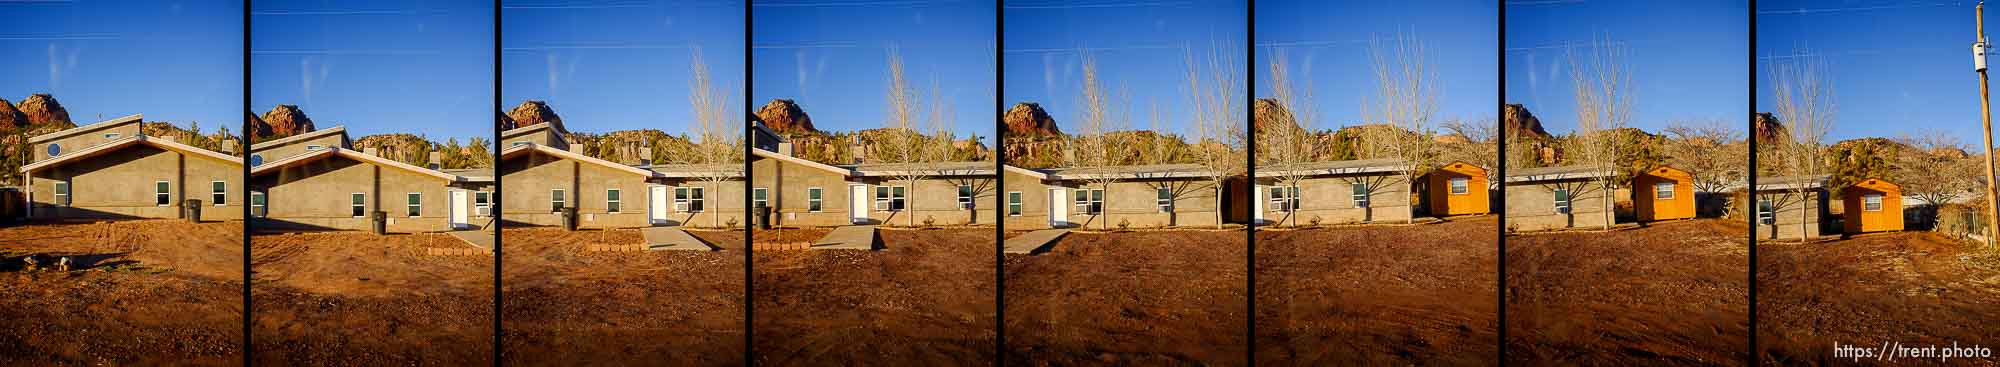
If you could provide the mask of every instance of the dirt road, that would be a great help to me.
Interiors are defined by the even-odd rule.
[[[1656,224],[1643,228],[1606,232],[1590,231],[1512,236],[1507,239],[1507,330],[1510,365],[1739,365],[1748,359],[1748,257],[1746,228],[1739,221],[1697,220]]]
[[[0,229],[0,311],[0,320],[8,320],[0,330],[0,365],[155,365],[159,364],[240,365],[242,356],[242,226],[239,222],[190,224],[169,219],[92,224],[30,225]],[[75,271],[65,273],[50,271],[22,272],[18,260],[29,253],[76,258]]]
[[[1121,233],[1071,233],[1056,242],[1042,255],[1006,255],[1007,358],[1015,365],[1247,365],[1247,239],[1244,231],[1171,230]]]
[[[1760,358],[1764,363],[1788,365],[1847,365],[1857,361],[1834,356],[1835,343],[1876,348],[1886,342],[1910,346],[1972,344],[2000,350],[2000,255],[1926,232],[1861,235],[1850,239],[1808,244],[1759,244],[1758,307]],[[1946,360],[1945,365],[2000,365],[2000,356],[1995,358]],[[1900,361],[1907,364],[1930,364],[1938,361]]]
[[[993,359],[995,308],[993,228],[911,230],[878,229],[883,250],[806,250],[758,251],[755,257],[754,324],[756,351],[761,365],[782,366],[859,365],[882,366],[929,366],[982,364]],[[765,241],[762,231],[756,241]]]
[[[1405,226],[1359,226],[1290,230],[1268,230],[1258,232],[1257,336],[1259,365],[1491,365],[1497,353],[1497,220],[1491,216],[1462,218],[1438,224]]]

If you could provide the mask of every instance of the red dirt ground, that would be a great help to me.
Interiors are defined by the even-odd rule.
[[[1258,231],[1257,276],[1258,357],[1260,365],[1493,365],[1498,352],[1496,217],[1484,216],[1455,219],[1445,223],[1407,226],[1357,226],[1292,230],[1262,230]]]
[[[1883,343],[1901,343],[1904,347],[1953,344],[2000,349],[2000,254],[1926,232],[1863,235],[1845,240],[1804,244],[1759,244],[1758,326],[1761,363],[1779,365],[1842,365],[1858,363],[1851,359],[1834,358],[1834,343],[1880,348]],[[1898,360],[1895,364],[2000,365],[2000,351],[1994,358],[1920,361]]]
[[[380,236],[362,232],[328,232],[324,233],[253,235],[253,345],[256,365],[491,365],[493,354],[493,257],[489,255],[431,256],[417,254],[425,247],[463,248],[469,245],[443,234],[395,234]]]
[[[995,292],[994,229],[965,228],[961,229],[878,229],[882,251],[836,250],[758,251],[755,255],[754,322],[755,347],[760,365],[783,366],[855,365],[898,366],[982,365],[994,359]]]
[[[171,220],[147,220],[96,224],[32,225],[0,228],[0,255],[5,261],[0,274],[0,320],[8,320],[0,332],[0,365],[240,365],[242,360],[242,223],[188,223]],[[27,254],[71,256],[79,263],[68,274],[51,271],[20,272],[18,260]]]
[[[1509,365],[1739,365],[1748,360],[1748,257],[1746,228],[1740,222],[1721,220],[1698,220],[1662,223],[1635,229],[1606,232],[1589,231],[1511,236],[1507,240],[1507,334]]]
[[[724,251],[584,252],[590,244],[631,244],[644,242],[637,230],[589,230],[569,232],[551,228],[504,229],[503,326],[507,330],[503,359],[508,365],[657,365],[671,360],[673,365],[742,366],[744,261],[741,230],[688,232]]]
[[[1244,231],[1163,230],[1119,233],[1070,233],[1050,246],[1047,253],[1036,255],[1006,255],[1007,359],[1028,365],[1247,365],[1247,239]]]

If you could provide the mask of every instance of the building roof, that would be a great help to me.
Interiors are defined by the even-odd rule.
[[[1599,169],[1587,166],[1558,166],[1554,167],[1524,168],[1510,172],[1504,181],[1508,183],[1523,182],[1529,182],[1600,178],[1616,176],[1616,171],[1608,169]]]
[[[1065,168],[1042,170],[1048,174],[1050,180],[1085,180],[1110,178],[1115,179],[1152,179],[1175,178],[1197,178],[1210,177],[1214,171],[1197,164],[1161,164],[1158,165],[1108,166]]]
[[[753,156],[761,158],[777,159],[783,162],[795,164],[823,170],[842,175],[844,177],[852,177],[856,175],[853,170],[848,169],[781,154],[760,148],[751,149]]]
[[[259,151],[280,146],[289,145],[297,142],[314,139],[329,135],[338,134],[345,135],[345,131],[344,126],[336,126],[326,129],[321,129],[311,132],[289,136],[287,137],[253,144],[250,149],[253,153]]]
[[[549,129],[554,126],[548,122],[542,122],[530,125],[517,127],[518,128],[502,131],[500,134],[501,139],[525,134],[536,131]],[[562,131],[558,131],[558,133],[565,133]]]
[[[491,168],[470,168],[466,169],[442,169],[438,171],[462,177],[469,182],[494,182],[494,170]]]
[[[893,176],[917,173],[934,176],[969,176],[994,175],[994,162],[972,161],[967,162],[909,163],[872,163],[848,166],[859,176]]]
[[[1315,176],[1322,175],[1337,175],[1371,173],[1389,173],[1405,171],[1411,169],[1412,165],[1401,159],[1395,158],[1379,158],[1375,159],[1310,162],[1298,164],[1288,164],[1280,166],[1273,166],[1267,169],[1261,164],[1256,173],[1256,177],[1269,177],[1299,175]]]
[[[1047,173],[1037,170],[1020,167],[1012,165],[1003,165],[1003,169],[1006,171],[1015,173],[1043,180],[1049,179],[1049,175]]]
[[[593,157],[579,153],[572,152],[530,142],[519,142],[510,146],[502,151],[499,159],[503,161],[510,158],[524,156],[527,152],[532,151],[557,157],[590,163],[649,178],[662,176],[657,172],[647,169],[618,163]]]
[[[1758,177],[1756,191],[1767,191],[1823,188],[1831,176],[1823,175],[1816,176],[1792,176]],[[1743,186],[1734,186],[1730,191],[1742,190]]]
[[[267,163],[252,168],[250,175],[255,176],[279,170],[287,167],[310,162],[334,156],[338,156],[376,165],[398,168],[443,179],[450,182],[463,182],[470,181],[461,176],[408,164],[340,147],[327,147],[326,149],[298,155]]]
[[[170,139],[140,135],[136,135],[115,140],[95,146],[24,166],[19,169],[25,174],[46,167],[50,167],[77,160],[100,155],[136,145],[147,145],[163,149],[204,156],[239,165],[243,164],[240,158],[209,150],[178,143]]]
[[[87,132],[125,124],[138,122],[143,119],[143,114],[134,114],[90,124],[53,132],[31,137],[28,142],[30,144],[36,144],[60,138]]]
[[[657,164],[643,167],[660,173],[662,177],[675,178],[701,178],[708,177],[739,178],[743,176],[744,170],[742,164]]]

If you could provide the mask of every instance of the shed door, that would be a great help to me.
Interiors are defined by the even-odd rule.
[[[866,185],[850,185],[850,202],[849,207],[851,223],[866,223],[868,220],[868,206],[870,202],[867,187]]]
[[[450,222],[450,227],[455,230],[469,228],[468,214],[470,210],[470,204],[467,191],[463,190],[450,190],[449,197],[450,202],[448,207]]]
[[[1064,227],[1068,226],[1067,211],[1070,205],[1066,200],[1068,196],[1063,188],[1049,188],[1049,225],[1052,227]]]
[[[660,225],[664,224],[668,221],[669,209],[668,191],[666,186],[656,185],[649,186],[648,207],[648,213],[649,223],[653,225]]]

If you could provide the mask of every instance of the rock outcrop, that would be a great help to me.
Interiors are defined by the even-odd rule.
[[[1008,134],[1015,136],[1035,137],[1044,136],[1054,136],[1062,134],[1055,121],[1038,103],[1026,102],[1021,102],[1010,108],[1003,116],[1004,125]]]
[[[65,109],[51,95],[44,93],[36,93],[20,102],[16,107],[26,118],[29,125],[43,126],[54,125],[58,130],[72,128],[76,126]]]
[[[4,99],[0,99],[0,133],[10,132],[20,129],[27,128],[29,123],[25,114],[20,111],[10,102]]]
[[[316,130],[314,123],[301,109],[294,105],[277,105],[270,111],[265,113],[260,119],[252,120],[256,125],[251,126],[251,140],[256,141],[263,141],[281,138],[311,132]]]
[[[819,132],[814,126],[810,117],[800,106],[790,99],[774,99],[756,111],[756,116],[764,123],[767,128],[779,133]]]
[[[1787,139],[1788,134],[1781,122],[1771,113],[1764,112],[1760,112],[1753,116],[1755,141],[1759,144],[1771,144],[1783,141]]]
[[[1539,138],[1552,137],[1543,127],[1540,121],[1521,104],[1505,104],[1503,108],[1503,134],[1510,138],[1521,136],[1529,136]]]
[[[516,106],[506,114],[507,119],[512,121],[502,121],[500,128],[504,130],[544,123],[549,123],[556,131],[565,132],[569,131],[564,125],[560,116],[554,112],[552,108],[543,101],[535,100],[527,100]]]
[[[1275,99],[1267,98],[1259,98],[1253,105],[1253,114],[1254,118],[1253,131],[1265,131],[1272,124],[1276,123],[1286,127],[1297,128],[1298,125],[1289,110]]]

